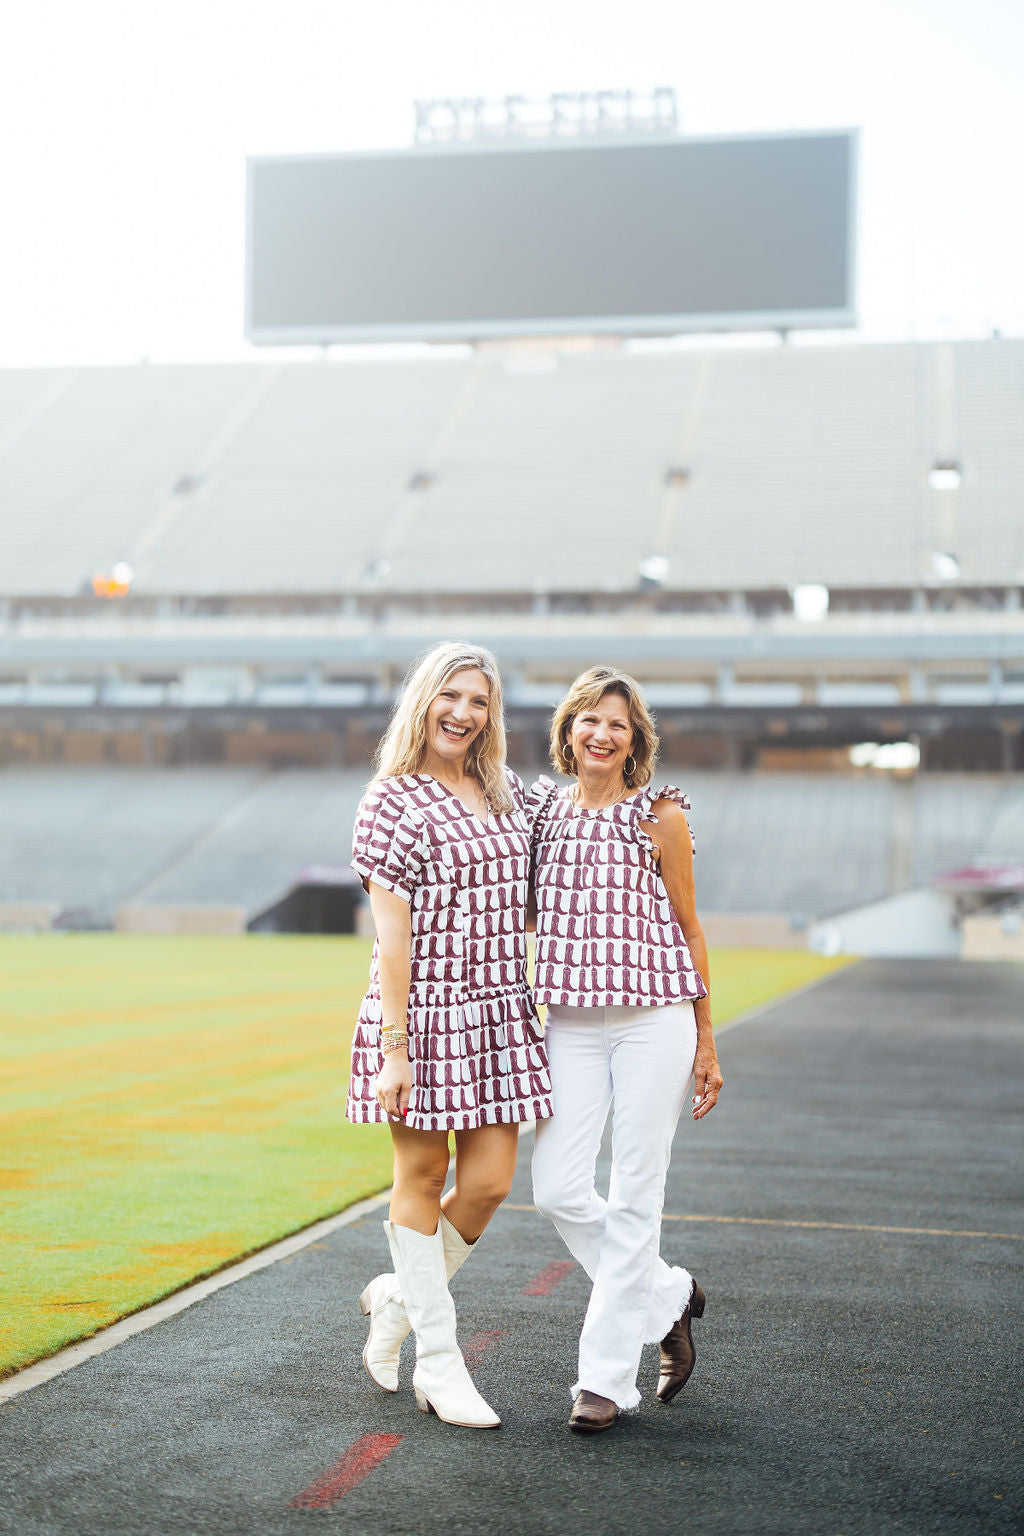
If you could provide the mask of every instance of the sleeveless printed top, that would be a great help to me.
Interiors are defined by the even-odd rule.
[[[536,1002],[564,1006],[660,1006],[703,998],[708,992],[694,964],[660,874],[654,841],[639,823],[657,821],[650,808],[658,798],[669,799],[689,811],[689,799],[675,787],[648,788],[601,811],[582,810],[573,805],[568,793],[544,776],[531,788],[527,809],[531,820],[537,908]]]

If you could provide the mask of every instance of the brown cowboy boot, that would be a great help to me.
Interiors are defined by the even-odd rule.
[[[667,1404],[676,1396],[689,1379],[695,1364],[695,1349],[691,1332],[691,1319],[703,1317],[707,1296],[694,1280],[688,1302],[681,1315],[661,1341],[660,1350],[660,1370],[657,1394],[660,1401]]]
[[[569,1423],[572,1430],[578,1432],[591,1433],[603,1431],[613,1426],[617,1419],[619,1410],[614,1401],[587,1390],[580,1390],[573,1405]]]

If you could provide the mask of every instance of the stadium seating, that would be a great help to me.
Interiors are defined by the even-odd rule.
[[[275,730],[346,731],[364,712],[375,730],[412,654],[458,628],[495,646],[522,742],[580,665],[612,658],[641,675],[666,726],[694,737],[702,714],[749,746],[921,737],[927,767],[1019,765],[1024,569],[1024,340],[886,345],[706,346],[466,351],[429,358],[0,372],[0,703],[11,761],[29,754],[18,733],[37,733],[42,760],[57,756],[45,733],[90,734],[90,761],[118,758],[115,734],[145,735],[149,710],[199,728],[191,769],[0,768],[0,901],[56,903],[109,923],[123,902],[240,905],[255,916],[309,864],[344,863],[361,774],[308,769],[202,767],[245,716],[270,720]],[[817,918],[880,898],[965,863],[1024,859],[1024,798],[1019,775],[925,773],[909,784],[876,775],[682,773],[693,802],[700,904],[709,911]],[[139,604],[77,600],[122,560],[132,566]],[[829,618],[804,625],[784,593],[803,581],[834,589]],[[962,580],[936,591],[935,554],[955,552]],[[940,462],[962,468],[959,489],[935,490],[928,472]],[[667,600],[637,598],[639,582],[663,576]],[[723,745],[703,762],[749,760]],[[943,755],[941,736],[976,739]],[[645,577],[652,555],[668,570]]]
[[[0,770],[0,794],[5,804],[18,804],[18,816],[0,818],[0,901],[41,901],[87,909],[97,921],[111,923],[120,903],[242,905],[253,917],[281,895],[306,866],[347,864],[354,813],[366,776],[353,770],[147,769],[127,768]],[[1024,862],[1024,787],[1018,779],[983,775],[923,776],[907,783],[881,778],[779,773],[757,775],[680,771],[657,776],[678,780],[691,797],[699,905],[708,912],[777,913],[801,920],[824,916],[881,898],[902,884],[922,884],[943,871],[977,859]],[[902,835],[909,836],[909,859],[901,865],[898,844]]]
[[[700,905],[712,912],[778,912],[800,917],[820,916],[876,899],[889,890],[889,860],[892,783],[878,779],[790,774],[751,776],[678,772],[673,776],[682,780],[692,804],[690,819],[697,849],[695,868]]]
[[[178,864],[257,782],[260,770],[195,768],[185,771],[149,772],[128,768],[7,768],[0,772],[0,803],[17,811],[0,817],[0,901],[48,900],[66,908],[80,908],[98,921],[111,922],[117,905],[136,896],[151,880]]]
[[[955,343],[549,354],[532,367],[496,352],[423,360],[0,372],[0,502],[12,511],[0,528],[0,593],[71,595],[122,559],[134,566],[136,591],[175,594],[356,592],[382,585],[396,592],[632,591],[642,561],[655,553],[670,561],[665,586],[685,590],[772,589],[810,580],[838,587],[915,587],[930,578],[932,554],[946,546],[952,528],[964,579],[1000,585],[1024,581],[1024,438],[1018,429],[1024,386],[1024,340]],[[939,459],[962,465],[961,489],[937,493],[927,480]]]
[[[240,904],[253,916],[283,894],[299,872],[312,865],[347,865],[351,854],[351,831],[355,813],[367,779],[367,773],[285,770],[260,779],[241,795],[205,838],[140,894],[139,901],[157,904],[171,903]]]
[[[1024,862],[1024,787],[1019,776],[999,778],[970,774],[922,776],[917,783],[914,798],[915,822],[913,836],[914,861],[913,874],[915,883],[924,883],[943,872],[970,865],[1013,861]]]

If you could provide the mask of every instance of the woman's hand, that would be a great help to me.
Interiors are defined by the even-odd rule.
[[[404,1119],[407,1113],[413,1080],[411,1067],[408,1055],[404,1049],[398,1048],[385,1054],[383,1067],[378,1075],[375,1088],[377,1100],[390,1119]]]
[[[692,1110],[693,1118],[696,1122],[714,1107],[723,1084],[723,1080],[713,1039],[709,1038],[705,1040],[699,1039],[695,1056],[693,1073],[695,1090]]]

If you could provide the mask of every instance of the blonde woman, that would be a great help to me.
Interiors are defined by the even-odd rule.
[[[661,1215],[672,1141],[692,1075],[696,1083],[691,1113],[698,1122],[714,1107],[723,1083],[712,1035],[706,944],[696,911],[687,800],[675,787],[649,788],[659,741],[641,691],[632,677],[597,666],[578,677],[556,711],[551,730],[552,763],[575,782],[566,790],[542,778],[531,792],[537,922],[536,1000],[548,1004],[546,1035],[553,1086],[555,1116],[538,1125],[533,1167],[535,1199],[594,1283],[581,1336],[570,1428],[585,1433],[605,1430],[640,1404],[637,1376],[644,1342],[661,1341],[658,1399],[668,1403],[687,1382],[695,1357],[690,1321],[704,1312],[705,1294],[685,1268],[668,1266],[659,1256]],[[608,1201],[596,1192],[594,1167],[609,1109],[614,1128]]]
[[[418,1406],[452,1423],[483,1428],[501,1423],[470,1380],[456,1338],[456,1317],[447,1282],[466,1259],[510,1187],[515,1167],[519,1122],[551,1114],[550,1082],[543,1042],[527,979],[526,923],[530,850],[523,783],[507,769],[500,679],[494,655],[478,647],[446,642],[429,651],[411,673],[378,752],[378,770],[356,814],[353,863],[370,897],[377,933],[366,994],[354,1038],[348,1116],[356,1122],[388,1121],[394,1141],[394,1187],[386,1229],[395,1271],[370,1281],[359,1302],[372,1321],[363,1359],[370,1377],[386,1391],[397,1391],[400,1347],[411,1326],[416,1336],[415,1392]],[[441,1200],[449,1170],[449,1133],[455,1136],[455,1187]]]

